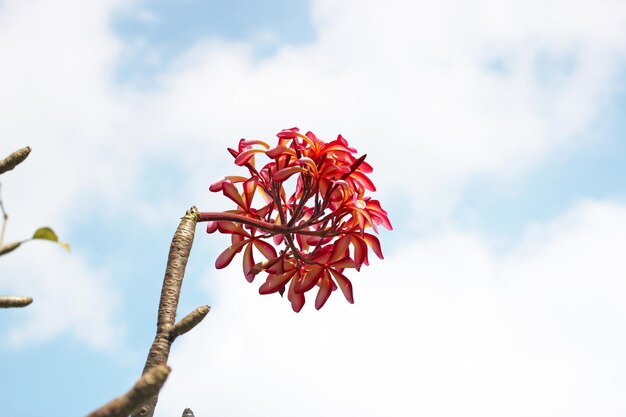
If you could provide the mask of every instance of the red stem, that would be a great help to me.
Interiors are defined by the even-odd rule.
[[[265,232],[276,234],[280,234],[287,235],[293,233],[297,233],[302,235],[319,236],[324,233],[327,236],[339,235],[341,233],[330,230],[316,230],[312,231],[308,230],[300,230],[305,226],[288,227],[290,226],[269,223],[256,219],[233,213],[213,212],[200,212],[198,215],[198,222],[217,221],[231,221],[255,227]]]

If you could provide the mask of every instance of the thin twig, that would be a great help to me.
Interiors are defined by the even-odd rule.
[[[3,244],[8,216],[4,207],[2,197],[0,192],[0,210],[2,214],[2,227],[0,231],[0,256],[8,253],[18,248],[22,242],[20,241],[13,242],[5,245]],[[0,162],[0,173],[4,172],[13,168],[27,157],[30,151],[30,147],[27,147],[15,152]],[[32,297],[16,296],[0,296],[0,308],[18,308],[25,307],[31,304],[33,301]],[[5,168],[13,164],[10,168],[6,169]],[[0,190],[1,192],[1,183],[0,185]]]
[[[173,341],[172,332],[175,326],[176,314],[185,270],[195,234],[195,229],[198,219],[198,209],[192,206],[181,220],[172,240],[162,288],[158,312],[157,330],[155,338],[148,355],[143,372],[147,372],[155,366],[166,364],[169,356],[171,345]],[[158,392],[139,410],[133,413],[133,417],[152,417],[158,398]]]
[[[170,368],[164,365],[160,365],[152,368],[145,372],[133,387],[123,395],[111,401],[105,405],[89,414],[87,417],[126,417],[138,409],[155,395],[159,392],[170,372]]]
[[[1,160],[0,161],[0,175],[8,171],[14,169],[18,165],[24,161],[28,156],[31,151],[31,148],[27,146],[16,151],[12,153],[7,157]]]
[[[208,305],[204,305],[195,309],[174,325],[171,331],[170,336],[172,342],[178,337],[190,331],[202,321],[210,311],[210,307]]]
[[[33,297],[15,296],[0,296],[0,308],[15,308],[24,307],[30,305],[33,301]]]
[[[2,213],[3,220],[2,227],[0,233],[0,246],[1,248],[3,241],[4,243],[4,238],[6,226],[8,219],[8,215],[5,210],[2,198],[1,190],[1,186],[2,184],[0,182],[0,210]]]

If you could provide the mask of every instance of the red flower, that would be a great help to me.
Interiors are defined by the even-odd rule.
[[[319,139],[311,132],[302,135],[296,127],[278,132],[278,144],[272,147],[264,141],[241,139],[237,149],[228,149],[235,159],[235,164],[247,168],[249,176],[228,176],[212,184],[209,190],[222,193],[236,204],[236,209],[221,213],[200,213],[200,221],[210,221],[206,230],[210,233],[217,231],[231,235],[231,245],[220,254],[216,261],[217,269],[226,267],[238,252],[244,251],[243,268],[246,279],[251,282],[259,273],[266,273],[265,282],[258,290],[262,295],[278,292],[282,295],[286,290],[294,311],[299,312],[305,303],[304,293],[318,286],[315,304],[317,310],[323,306],[332,292],[339,288],[349,303],[354,303],[351,281],[343,274],[346,269],[353,268],[359,271],[363,264],[368,265],[368,249],[372,249],[379,258],[383,258],[380,243],[374,235],[365,231],[370,227],[377,234],[379,225],[392,230],[387,214],[378,201],[364,194],[368,191],[375,191],[375,186],[367,176],[373,168],[365,162],[365,156],[355,157],[356,152],[340,134],[337,139],[327,143]],[[267,163],[260,169],[256,169],[256,157],[268,157]],[[255,262],[254,255],[255,250],[265,259],[261,262]]]

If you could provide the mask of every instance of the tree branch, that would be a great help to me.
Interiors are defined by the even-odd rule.
[[[0,175],[15,168],[18,165],[25,160],[31,151],[31,148],[27,146],[16,151],[0,161]],[[0,256],[10,252],[14,250],[21,245],[22,242],[14,242],[4,245],[3,243],[8,217],[4,207],[1,195],[0,196],[0,211],[2,215],[2,226],[0,232]],[[0,308],[17,308],[27,306],[33,302],[32,297],[6,296],[0,296]]]
[[[23,307],[27,306],[33,302],[32,297],[12,296],[0,296],[0,308],[16,308]]]
[[[9,243],[5,245],[2,245],[0,241],[0,256],[4,255],[18,248],[23,242],[19,241],[14,241],[16,242]]]
[[[211,307],[203,306],[197,308],[176,324],[176,316],[185,269],[194,239],[196,225],[198,221],[198,211],[196,207],[191,207],[180,222],[171,242],[158,310],[157,327],[156,335],[147,357],[142,377],[132,390],[92,413],[87,417],[125,417],[130,413],[135,417],[152,417],[157,403],[159,391],[170,370],[167,366],[167,362],[172,344],[177,337],[189,331],[202,321],[209,311]],[[142,381],[148,378],[146,383],[155,379],[165,371],[160,384],[150,384],[150,391],[143,388]],[[133,400],[133,408],[121,408],[121,404],[130,404],[129,397],[133,395],[137,398],[141,398],[141,402]],[[139,390],[141,397],[135,395]]]
[[[193,329],[197,325],[204,319],[209,312],[211,308],[207,305],[199,307],[194,310],[174,325],[170,333],[171,342],[173,342],[177,337],[186,333]]]
[[[1,188],[0,189],[0,211],[2,214],[2,227],[0,231],[0,254],[2,254],[2,245],[4,241],[4,237],[6,228],[6,226],[8,219],[8,215],[5,211],[1,193]],[[1,187],[1,183],[0,186]]]
[[[111,401],[105,405],[89,414],[87,417],[126,417],[137,410],[145,403],[158,393],[171,371],[169,367],[163,365],[159,365],[147,370],[141,377],[133,387],[123,395]]]
[[[0,175],[8,171],[14,169],[18,165],[24,161],[28,156],[31,151],[31,148],[27,146],[16,151],[12,153],[7,157],[1,160],[0,161]]]
[[[172,240],[162,288],[159,306],[156,336],[150,350],[144,368],[144,374],[154,367],[160,365],[166,365],[173,340],[172,333],[175,326],[176,313],[179,301],[182,283],[186,266],[193,242],[198,216],[198,209],[192,206],[181,220]],[[139,410],[133,413],[133,417],[152,417],[158,398],[158,392]]]

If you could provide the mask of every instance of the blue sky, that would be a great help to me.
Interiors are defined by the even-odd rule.
[[[489,178],[478,178],[464,191],[463,204],[459,206],[456,215],[460,225],[470,228],[475,228],[495,237],[505,244],[517,240],[529,221],[545,222],[563,212],[581,198],[596,199],[605,199],[623,202],[626,195],[626,185],[622,179],[625,175],[626,159],[626,142],[624,138],[625,124],[622,116],[626,107],[626,94],[622,81],[616,79],[612,101],[606,105],[605,112],[576,147],[565,151],[542,163],[525,177],[508,189],[494,185]]]
[[[235,1],[222,4],[218,2],[189,0],[181,2],[155,1],[145,4],[140,13],[120,13],[114,20],[113,27],[126,43],[138,45],[117,68],[117,75],[121,82],[150,83],[155,75],[167,68],[169,64],[188,47],[199,40],[210,38],[216,38],[252,43],[256,57],[261,58],[273,54],[280,44],[302,44],[314,39],[315,33],[309,14],[309,1],[274,1],[261,3],[253,1]]]
[[[212,265],[227,241],[198,229],[178,311],[181,316],[204,303],[214,310],[198,328],[175,343],[170,361],[173,371],[162,394],[157,415],[176,415],[189,406],[199,415],[458,416],[552,416],[623,415],[625,376],[626,266],[620,251],[626,243],[626,125],[626,8],[619,2],[478,2],[343,1],[201,2],[134,1],[56,2],[6,0],[0,6],[0,151],[3,155],[28,143],[34,151],[24,165],[1,177],[4,203],[11,216],[7,239],[26,237],[39,225],[50,224],[72,247],[72,254],[38,241],[0,259],[0,293],[33,295],[35,302],[26,309],[1,312],[0,352],[6,377],[0,381],[0,403],[7,416],[83,415],[127,389],[137,379],[153,336],[159,292],[170,239],[181,215],[193,204],[208,212],[230,207],[207,189],[210,182],[237,171],[226,151],[242,137],[270,139],[283,128],[298,126],[328,139],[341,132],[373,164],[378,197],[389,212],[395,231],[381,234],[386,259],[353,276],[357,303],[349,305],[335,294],[319,313],[308,302],[301,314],[293,314],[286,300],[257,294],[258,283],[247,284],[236,264],[217,272]]]

